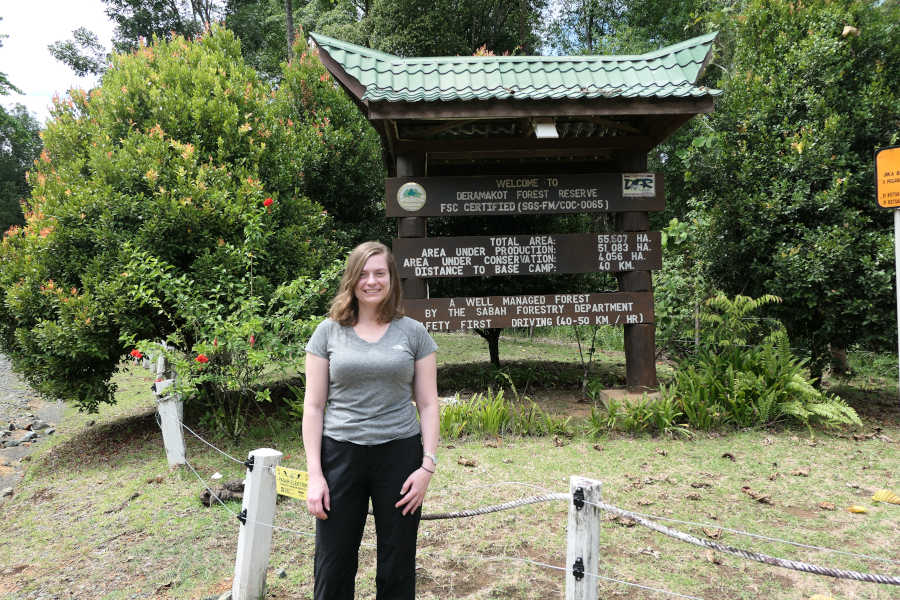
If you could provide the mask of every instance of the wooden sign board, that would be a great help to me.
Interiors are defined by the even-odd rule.
[[[876,183],[876,196],[879,207],[885,208],[900,209],[900,146],[895,146],[878,150],[875,155]]]
[[[387,178],[385,204],[387,217],[470,216],[486,216],[639,211],[660,211],[665,208],[662,173],[598,173],[594,174],[569,174],[550,176],[407,177]]]
[[[660,232],[617,232],[601,234],[573,234],[473,236],[440,238],[397,238],[393,240],[393,251],[397,259],[400,277],[411,278],[492,276],[499,275],[535,275],[563,273],[620,272],[624,271],[660,269],[662,262]]]
[[[530,295],[417,299],[405,299],[404,306],[407,316],[422,322],[429,331],[449,331],[492,328],[561,326],[566,325],[618,325],[648,323],[653,322],[653,300],[651,292],[614,292],[607,293]]]

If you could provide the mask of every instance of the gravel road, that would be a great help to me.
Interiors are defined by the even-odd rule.
[[[6,493],[18,483],[23,473],[22,459],[32,453],[41,442],[53,433],[63,414],[63,406],[61,402],[44,400],[35,392],[16,374],[12,370],[10,362],[5,355],[0,354],[0,492]]]

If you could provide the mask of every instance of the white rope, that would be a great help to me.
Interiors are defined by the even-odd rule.
[[[784,539],[766,536],[745,531],[726,527],[718,524],[702,523],[681,520],[673,518],[637,512],[632,513],[647,518],[712,529],[720,529],[724,531],[772,542],[782,543],[813,550],[825,551],[843,555],[895,564],[900,564],[900,561],[882,557],[839,550],[821,546],[811,545]]]
[[[457,518],[470,517],[508,510],[522,506],[548,501],[568,499],[572,496],[568,493],[553,493],[549,494],[529,497],[497,505],[488,506],[477,509],[471,509],[454,512],[427,514],[421,516],[421,520],[433,520]]]
[[[179,421],[180,425],[189,432],[202,442],[211,448],[215,450],[224,456],[233,461],[239,464],[243,465],[247,464],[245,462],[234,457],[220,449],[215,446],[203,438],[184,423]]]
[[[219,502],[222,506],[224,508],[235,517],[239,515],[229,508],[225,503],[209,486],[206,482],[197,472],[191,464],[185,459],[185,463],[215,500]]]
[[[850,579],[867,582],[894,585],[900,585],[900,577],[878,574],[863,573],[855,571],[829,568],[808,563],[775,557],[760,553],[752,552],[696,537],[653,522],[636,514],[602,502],[596,503],[585,501],[585,503],[620,516],[626,517],[647,528],[685,542],[734,555],[750,560],[799,571],[839,578]]]

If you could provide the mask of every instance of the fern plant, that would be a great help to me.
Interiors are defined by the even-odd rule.
[[[692,427],[707,430],[725,425],[741,428],[766,425],[788,419],[810,427],[814,424],[832,426],[860,424],[859,418],[853,409],[837,397],[821,393],[806,379],[806,360],[793,356],[785,329],[777,320],[768,329],[760,326],[761,321],[751,315],[763,306],[780,301],[776,296],[766,295],[756,299],[740,296],[731,299],[720,294],[706,301],[707,312],[701,313],[701,321],[707,325],[705,336],[707,343],[695,356],[682,362],[672,385],[663,389],[663,396],[676,404]]]

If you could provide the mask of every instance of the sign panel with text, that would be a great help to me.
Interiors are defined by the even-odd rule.
[[[900,209],[900,146],[879,149],[875,154],[876,182],[876,195],[878,207]]]
[[[485,216],[642,211],[660,211],[665,209],[662,173],[596,173],[592,174],[567,174],[551,176],[404,177],[386,178],[385,183],[385,203],[387,217],[465,216]]]
[[[649,323],[654,322],[652,292],[612,292],[607,293],[500,296],[418,299],[404,299],[404,308],[408,316],[421,322],[430,331],[446,331],[514,327],[537,327],[575,325],[619,325]]]
[[[571,273],[614,272],[660,269],[662,262],[660,232],[616,232],[599,234],[533,234],[455,237],[441,238],[397,238],[393,240],[393,251],[397,259],[400,277],[458,277]]]

